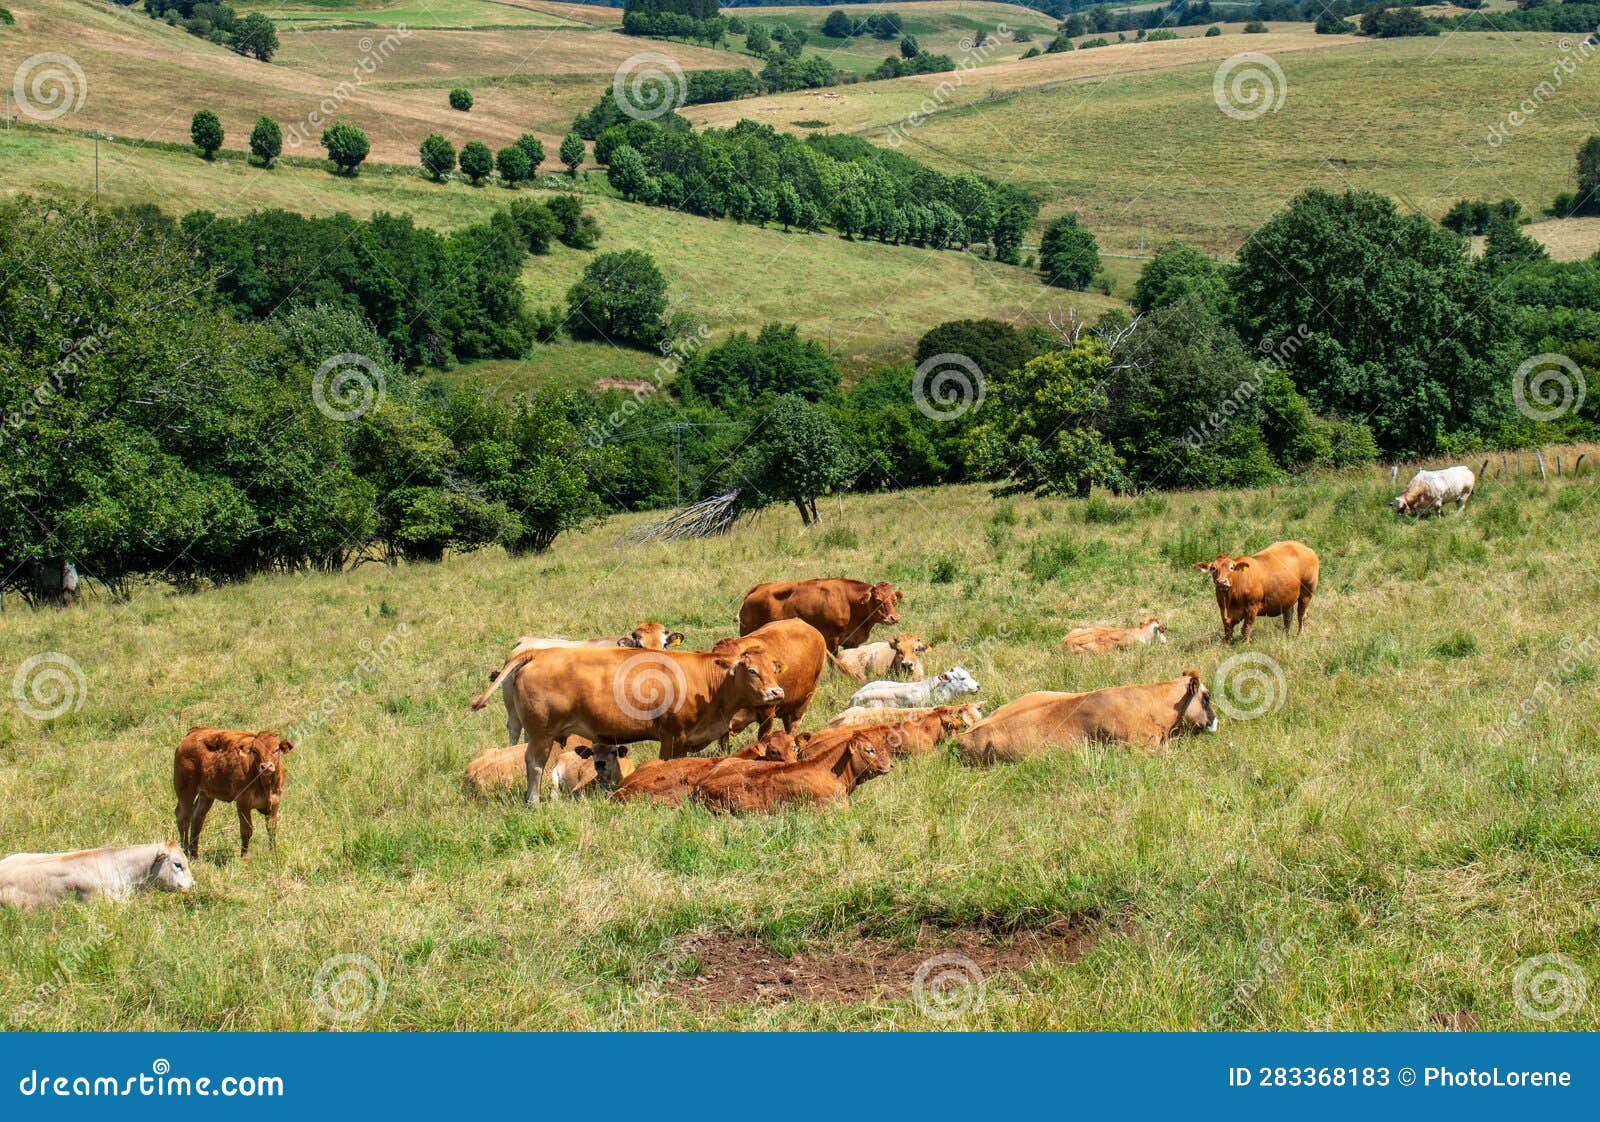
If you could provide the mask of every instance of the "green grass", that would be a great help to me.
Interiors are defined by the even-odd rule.
[[[464,364],[437,374],[447,382],[473,385],[503,398],[548,388],[562,391],[592,388],[598,379],[650,379],[660,363],[659,356],[643,351],[626,349],[602,343],[566,341],[557,344],[536,346],[528,358],[516,360],[487,360]]]
[[[1086,957],[990,977],[986,999],[959,1026],[1002,1029],[1429,1029],[1435,1016],[1471,1011],[1488,1030],[1546,1028],[1516,1012],[1512,976],[1528,956],[1560,952],[1590,973],[1600,967],[1595,676],[1592,638],[1600,626],[1595,481],[1486,482],[1465,516],[1405,523],[1386,511],[1387,471],[1314,478],[1276,491],[1171,494],[1110,519],[1075,500],[994,499],[977,486],[849,498],[811,533],[778,508],[717,541],[624,546],[631,517],[563,538],[543,557],[511,559],[491,551],[432,565],[279,576],[187,595],[143,586],[123,605],[96,598],[72,612],[7,613],[6,664],[58,650],[83,668],[82,707],[45,724],[0,709],[0,835],[13,850],[143,842],[171,834],[170,751],[191,723],[281,727],[327,711],[291,756],[280,840],[241,863],[231,814],[212,814],[192,895],[0,916],[0,1009],[15,1010],[62,964],[67,980],[26,1022],[39,1029],[285,1029],[319,1025],[310,990],[319,965],[335,954],[364,954],[384,973],[388,996],[360,1028],[934,1028],[907,999],[694,1010],[661,995],[683,939],[700,930],[753,934],[781,953],[825,946],[858,930],[905,935],[926,918],[1027,924],[1057,913],[1096,913],[1108,921]],[[1277,661],[1287,683],[1278,710],[1153,754],[1118,746],[1068,748],[1023,766],[968,770],[943,753],[901,764],[835,811],[732,820],[692,810],[469,799],[459,782],[466,760],[501,736],[498,716],[464,706],[515,633],[594,634],[660,618],[701,649],[732,631],[740,594],[755,581],[837,571],[898,582],[905,628],[934,641],[928,668],[967,665],[991,707],[1025,692],[1165,679],[1192,665],[1220,695],[1224,660],[1210,587],[1186,564],[1196,549],[1246,551],[1292,535],[1320,550],[1323,579],[1303,637],[1263,626],[1249,650]],[[1074,625],[1135,622],[1154,613],[1168,625],[1171,643],[1069,661],[1051,648]],[[812,728],[843,705],[853,685],[830,673],[807,722]],[[1593,1001],[1548,1027],[1600,1029]],[[1033,556],[1072,561],[1043,583],[1028,577]],[[1496,736],[1508,710],[1539,696],[1523,726]],[[1508,508],[1532,529],[1507,539]]]

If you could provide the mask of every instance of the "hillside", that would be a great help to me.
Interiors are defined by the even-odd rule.
[[[1512,976],[1525,958],[1557,951],[1596,969],[1596,720],[1595,476],[1542,486],[1489,477],[1464,516],[1412,523],[1390,514],[1388,475],[1372,470],[1271,491],[1179,494],[1090,510],[1078,501],[992,500],[981,487],[829,499],[818,532],[777,508],[719,541],[626,546],[629,518],[560,539],[548,555],[513,560],[493,551],[426,565],[264,578],[191,596],[140,586],[126,605],[95,598],[75,611],[7,614],[12,657],[56,650],[83,672],[64,714],[44,724],[0,708],[0,835],[30,850],[148,841],[171,833],[171,748],[189,725],[301,727],[275,848],[258,829],[250,861],[240,861],[233,814],[211,814],[192,896],[150,895],[134,905],[0,913],[0,1004],[15,1010],[73,946],[94,953],[27,1021],[30,1028],[241,1030],[325,1027],[308,995],[320,964],[336,954],[362,954],[383,977],[386,997],[349,1026],[376,1029],[940,1028],[907,995],[910,971],[941,942],[973,929],[1040,940],[1042,949],[989,972],[986,994],[955,1026],[1003,1029],[1431,1029],[1463,1017],[1484,1030],[1543,1028],[1517,1013]],[[701,649],[731,631],[741,593],[757,580],[838,573],[895,581],[905,628],[933,641],[932,667],[967,666],[990,709],[1025,692],[1161,680],[1197,667],[1218,698],[1220,731],[1155,751],[1084,745],[1030,763],[975,771],[942,752],[900,763],[841,808],[738,819],[690,809],[563,803],[527,811],[515,793],[484,801],[462,792],[466,760],[502,738],[499,714],[465,707],[515,633],[598,634],[658,618]],[[1304,636],[1262,626],[1249,650],[1220,644],[1211,590],[1189,563],[1287,536],[1309,541],[1323,556],[1322,580]],[[741,947],[805,978],[818,964],[877,963],[875,983],[843,995],[702,986]],[[1134,621],[1157,614],[1171,643],[1069,661],[1051,648],[1070,626]],[[818,728],[854,687],[830,671],[804,727]],[[1549,1027],[1600,1029],[1593,1001]],[[1539,699],[1521,726],[1506,726],[1508,711]]]

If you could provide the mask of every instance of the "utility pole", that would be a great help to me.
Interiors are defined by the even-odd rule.
[[[681,506],[681,440],[684,429],[688,427],[687,423],[681,422],[671,422],[668,426],[674,437],[675,496],[675,506]]]
[[[99,190],[99,135],[97,132],[94,136],[94,197],[96,202],[98,202]]]

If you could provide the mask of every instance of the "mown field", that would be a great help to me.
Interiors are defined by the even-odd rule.
[[[171,834],[170,751],[189,725],[301,727],[278,842],[240,862],[232,814],[212,813],[193,895],[0,916],[0,1011],[34,1029],[290,1029],[331,1025],[312,996],[320,967],[342,955],[361,956],[339,1025],[377,1029],[775,1028],[1258,1029],[1600,1028],[1594,1001],[1547,1022],[1518,1013],[1514,975],[1529,957],[1561,953],[1592,978],[1600,965],[1597,664],[1596,477],[1536,483],[1489,475],[1465,516],[1411,524],[1387,512],[1388,476],[1374,469],[1253,492],[1176,494],[1133,500],[996,500],[979,486],[828,500],[817,531],[777,508],[718,541],[625,546],[626,518],[560,539],[547,555],[515,561],[492,551],[424,566],[276,577],[188,594],[143,586],[124,604],[96,598],[75,611],[6,614],[4,665],[56,651],[82,669],[62,716],[41,723],[9,703],[0,713],[0,833],[9,849],[49,850],[154,840]],[[933,640],[932,664],[970,668],[989,707],[1028,691],[1158,680],[1198,667],[1223,706],[1220,733],[1151,753],[1115,746],[1065,748],[1030,764],[973,771],[942,750],[862,787],[847,808],[737,820],[692,810],[568,803],[526,810],[515,793],[484,802],[462,792],[463,765],[501,735],[499,714],[465,707],[516,633],[596,634],[659,618],[700,648],[731,632],[741,594],[757,580],[846,573],[896,581],[906,628]],[[1322,584],[1302,638],[1263,625],[1249,649],[1283,674],[1263,695],[1228,677],[1210,590],[1192,561],[1297,536],[1322,553]],[[960,924],[1030,948],[1036,931],[1075,931],[1068,955],[1041,953],[996,970],[961,1017],[936,1021],[909,995],[906,974]],[[783,964],[850,963],[868,946],[881,973],[847,1000],[705,999],[694,981],[728,944]],[[1051,648],[1070,626],[1135,621],[1156,613],[1170,626],[1169,645],[1068,661]],[[838,710],[852,687],[829,672],[807,725]],[[1506,714],[1532,698],[1521,726]]]

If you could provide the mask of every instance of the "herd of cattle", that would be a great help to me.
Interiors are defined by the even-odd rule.
[[[872,643],[872,629],[897,625],[902,594],[887,583],[837,578],[760,584],[747,593],[738,613],[739,636],[719,640],[706,652],[684,650],[684,635],[651,621],[624,635],[584,640],[521,638],[470,708],[480,710],[498,690],[505,707],[508,747],[487,749],[468,764],[465,781],[480,793],[524,783],[527,803],[538,804],[547,781],[553,797],[602,793],[619,802],[693,803],[735,813],[840,803],[861,783],[889,772],[896,760],[923,755],[952,738],[960,760],[977,765],[1019,760],[1079,741],[1118,741],[1155,749],[1179,735],[1217,731],[1210,692],[1194,669],[1166,681],[1074,692],[1028,692],[987,715],[970,700],[980,684],[959,666],[929,678],[921,662],[931,645],[910,633]],[[194,727],[180,742],[173,761],[178,842],[60,854],[16,854],[0,860],[0,904],[21,906],[102,895],[120,899],[141,887],[189,889],[202,826],[214,802],[233,802],[239,818],[242,857],[248,855],[254,813],[262,814],[274,839],[292,743],[272,733]],[[1258,618],[1277,618],[1302,630],[1319,578],[1320,558],[1303,543],[1285,540],[1245,558],[1223,555],[1194,566],[1212,579],[1225,641],[1240,627],[1247,642]],[[1466,467],[1419,474],[1392,506],[1403,514],[1440,513],[1446,501],[1463,508],[1476,482]],[[1090,627],[1070,631],[1057,646],[1064,653],[1106,652],[1166,640],[1166,627],[1154,618],[1129,628]],[[848,708],[815,732],[798,731],[829,665],[859,684]],[[659,744],[659,758],[635,767],[629,746],[650,740]],[[753,724],[757,738],[733,752],[731,739]],[[691,755],[716,744],[718,755]]]

